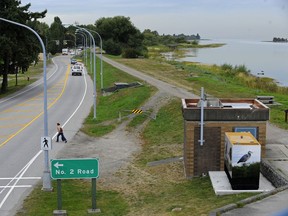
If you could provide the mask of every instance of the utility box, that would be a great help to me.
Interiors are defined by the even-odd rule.
[[[261,151],[261,146],[254,136],[249,132],[226,132],[225,137],[224,168],[233,190],[258,190],[259,186],[260,171]]]

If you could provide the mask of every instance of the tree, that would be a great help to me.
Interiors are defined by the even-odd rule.
[[[0,21],[0,75],[2,75],[1,93],[6,92],[8,85],[8,74],[14,74],[21,70],[24,72],[28,69],[32,62],[37,62],[40,49],[40,45],[38,40],[36,36],[30,31],[22,27],[11,24],[4,21]],[[0,13],[0,17],[17,22],[22,24],[27,25],[35,29],[37,23],[37,19],[44,18],[47,11],[33,13],[28,11],[31,4],[28,4],[24,6],[20,6],[21,1],[13,0],[0,0],[0,6],[1,10]]]
[[[152,31],[149,29],[145,29],[142,34],[143,34],[144,38],[144,42],[143,42],[145,46],[154,46],[159,44],[160,40],[160,39],[159,35],[157,31]]]
[[[96,30],[101,36],[103,41],[103,49],[107,52],[105,53],[116,55],[123,54],[127,57],[136,57],[143,54],[141,52],[145,51],[143,44],[143,40],[144,38],[140,31],[132,24],[129,17],[120,16],[116,16],[112,18],[100,18],[95,22]],[[133,55],[127,56],[128,53]]]
[[[48,34],[48,40],[47,45],[48,49],[53,55],[57,53],[57,52],[61,52],[61,51],[63,47],[63,43],[65,35],[65,27],[63,27],[62,22],[59,17],[54,17],[54,21],[50,26]]]

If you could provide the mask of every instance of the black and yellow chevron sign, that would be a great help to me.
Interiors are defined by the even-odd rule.
[[[133,109],[131,112],[135,114],[141,114],[143,111],[140,109]]]

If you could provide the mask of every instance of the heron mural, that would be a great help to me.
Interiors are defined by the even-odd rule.
[[[236,190],[249,189],[259,189],[260,164],[261,156],[261,145],[250,132],[226,132],[225,141],[225,161],[224,165],[225,171],[230,182],[232,189]]]
[[[250,159],[251,155],[253,152],[252,151],[248,151],[248,153],[243,155],[238,161],[237,164],[241,163],[245,163]]]

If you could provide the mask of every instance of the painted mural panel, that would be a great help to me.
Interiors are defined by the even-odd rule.
[[[230,133],[230,132],[225,134],[225,170],[230,182],[233,189],[258,189],[259,187],[260,168],[261,154],[261,146],[253,136],[250,132],[236,132]]]

